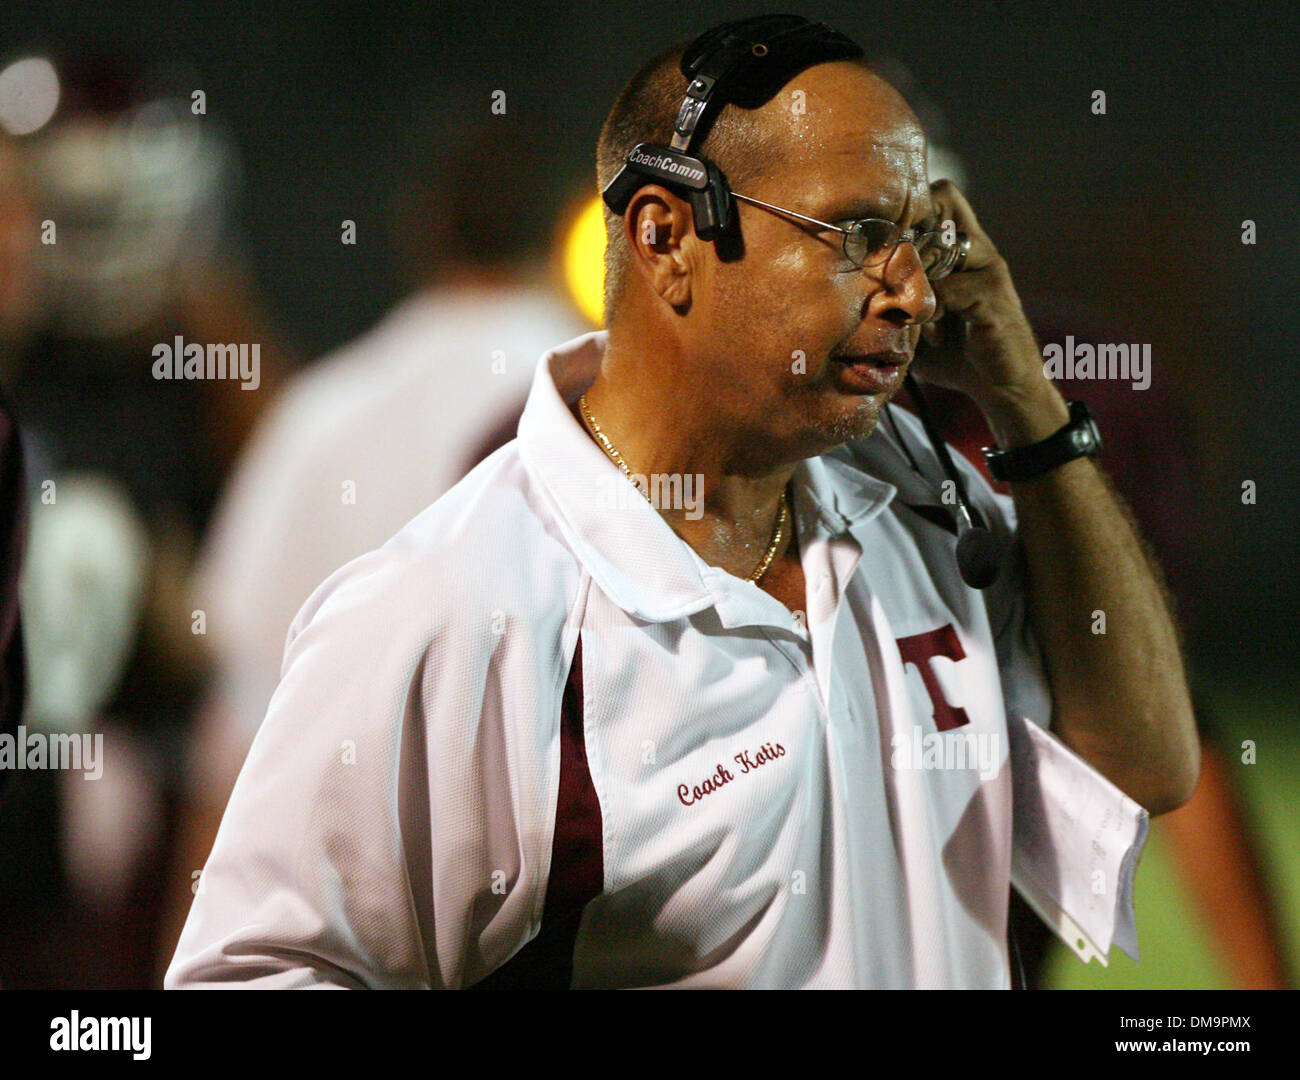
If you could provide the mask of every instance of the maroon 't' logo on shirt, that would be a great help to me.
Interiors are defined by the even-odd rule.
[[[949,705],[932,670],[931,661],[935,656],[942,656],[957,662],[966,656],[953,626],[948,623],[940,628],[896,640],[903,661],[917,668],[932,703],[937,731],[947,731],[969,723],[969,717],[963,708]]]

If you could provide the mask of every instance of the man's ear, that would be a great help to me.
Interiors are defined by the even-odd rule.
[[[640,189],[630,202],[624,216],[625,235],[633,256],[633,263],[652,291],[675,309],[689,308],[692,293],[695,250],[698,246],[694,231],[693,212],[690,203],[662,186],[652,185]]]

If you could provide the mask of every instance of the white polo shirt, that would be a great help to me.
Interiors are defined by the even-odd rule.
[[[1051,699],[1023,607],[1019,559],[984,593],[961,583],[938,489],[942,475],[915,419],[895,409],[911,453],[930,479],[917,476],[887,427],[796,467],[791,488],[809,605],[802,620],[755,585],[704,563],[644,499],[610,499],[623,477],[567,410],[598,372],[607,336],[597,331],[541,358],[516,440],[496,452],[383,546],[342,567],[314,592],[291,628],[281,681],[236,786],[165,984],[169,987],[250,983],[260,986],[431,987],[542,985],[585,987],[1009,987],[1005,934],[1012,832],[1005,718],[1012,711],[1047,726]],[[997,533],[1011,535],[1011,506],[961,461],[972,502]]]

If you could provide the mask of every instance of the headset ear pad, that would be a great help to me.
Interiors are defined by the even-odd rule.
[[[710,241],[715,240],[729,229],[734,212],[730,190],[722,171],[709,159],[700,159],[706,169],[707,183],[703,190],[692,194],[692,202],[695,212],[695,230],[699,238]]]
[[[696,234],[703,240],[709,241],[714,240],[727,231],[733,214],[730,192],[724,176],[715,164],[707,159],[697,159],[706,167],[707,183],[702,190],[689,193],[694,213],[694,226]]]
[[[704,191],[693,194],[692,203],[695,214],[695,229],[701,239],[714,242],[719,259],[725,262],[734,261],[743,255],[743,239],[740,234],[735,205],[728,182],[719,167],[709,159],[699,159],[705,164],[708,175],[708,184]],[[701,209],[701,202],[707,204]]]

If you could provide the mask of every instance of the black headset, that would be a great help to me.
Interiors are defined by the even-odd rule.
[[[692,205],[695,232],[704,241],[718,241],[730,235],[735,222],[734,200],[724,174],[710,159],[692,153],[692,144],[703,139],[719,108],[727,102],[754,109],[765,103],[797,73],[815,64],[864,56],[861,46],[831,27],[794,15],[762,15],[724,23],[703,33],[685,48],[680,66],[689,84],[674,124],[671,145],[639,143],[603,191],[603,200],[612,212],[622,216],[635,192],[651,182],[684,193]],[[998,578],[1003,559],[1003,542],[973,520],[961,478],[932,419],[910,370],[905,380],[940,465],[953,486],[957,510],[957,561],[962,580],[972,588],[987,588]]]
[[[797,15],[764,15],[725,23],[702,34],[685,49],[680,68],[688,83],[669,146],[643,143],[634,147],[623,166],[604,189],[603,198],[610,211],[622,215],[635,191],[651,182],[686,191],[692,206],[696,234],[703,240],[714,240],[730,230],[735,213],[730,189],[720,169],[709,159],[691,154],[692,144],[702,139],[721,105],[730,102],[749,108],[760,106],[798,71],[818,63],[863,56],[863,51],[856,43],[825,24],[811,22]]]

